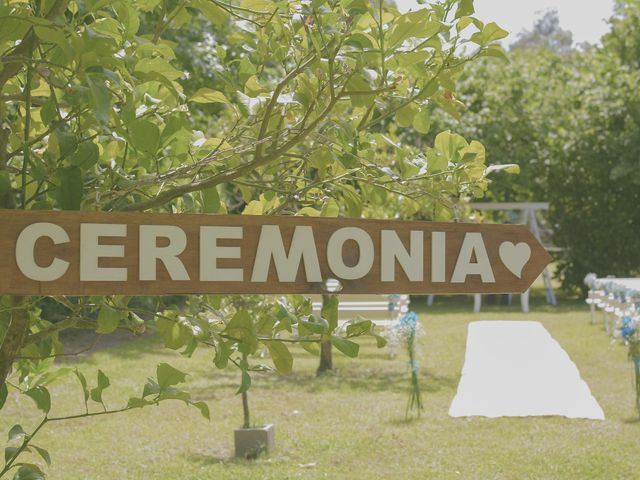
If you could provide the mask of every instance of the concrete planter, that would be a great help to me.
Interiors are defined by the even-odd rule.
[[[234,431],[235,449],[235,456],[243,458],[255,458],[262,453],[268,453],[275,447],[275,432],[273,423],[262,427],[258,427],[238,429]]]

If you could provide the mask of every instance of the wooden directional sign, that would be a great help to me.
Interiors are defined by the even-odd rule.
[[[270,216],[163,214],[0,210],[0,250],[0,293],[23,295],[103,295],[112,294],[145,295],[215,293],[323,293],[327,279],[338,279],[343,287],[341,293],[401,293],[405,294],[480,293],[518,293],[526,290],[550,260],[550,256],[523,225],[490,225],[409,221]]]

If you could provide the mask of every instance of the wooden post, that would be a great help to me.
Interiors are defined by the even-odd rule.
[[[474,313],[479,313],[481,309],[482,299],[481,294],[474,294],[474,307],[473,309]]]
[[[521,308],[523,313],[529,313],[529,299],[530,289],[528,289],[522,294],[521,295]]]

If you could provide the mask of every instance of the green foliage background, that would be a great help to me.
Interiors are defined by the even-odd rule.
[[[557,256],[557,274],[567,289],[584,289],[583,278],[592,271],[601,275],[632,276],[640,273],[640,208],[640,69],[639,31],[640,1],[618,2],[611,32],[603,38],[602,45],[571,48],[570,34],[559,27],[557,16],[552,13],[541,19],[532,31],[522,35],[509,51],[509,63],[481,62],[463,76],[458,93],[466,108],[455,128],[463,134],[480,139],[487,148],[492,162],[518,164],[522,173],[517,176],[496,175],[487,197],[497,201],[549,201],[551,208],[549,219],[555,232],[554,243],[563,249]],[[436,130],[452,125],[448,118],[436,113]]]
[[[445,130],[428,144],[407,142],[401,133],[430,131],[432,106],[459,117],[455,91],[458,78],[481,57],[505,57],[497,42],[508,34],[496,24],[475,18],[473,0],[442,0],[405,15],[384,1],[160,0],[8,0],[0,3],[0,204],[1,208],[337,216],[420,217],[437,220],[451,220],[459,202],[483,194],[488,185],[484,146]],[[66,419],[109,414],[179,399],[209,416],[208,409],[179,388],[186,374],[162,363],[137,396],[132,396],[124,407],[113,408],[103,402],[102,391],[112,384],[103,370],[93,383],[80,372],[52,368],[53,358],[65,353],[58,335],[68,329],[91,329],[98,337],[122,329],[139,335],[150,325],[162,336],[165,346],[189,356],[199,347],[211,349],[215,368],[239,367],[240,394],[250,388],[252,372],[272,370],[256,354],[266,350],[279,373],[290,372],[293,360],[287,345],[295,342],[315,354],[320,342],[331,342],[341,353],[355,358],[359,351],[357,336],[373,336],[380,347],[385,343],[368,320],[356,319],[345,329],[338,330],[335,302],[319,316],[312,315],[310,302],[302,297],[196,296],[137,300],[127,297],[0,297],[0,409],[10,390],[31,397],[43,414],[42,422],[30,431],[15,427],[0,476],[15,471],[15,478],[43,478],[40,466],[17,461],[24,452],[37,451],[47,463],[50,459],[31,442],[41,427]],[[69,417],[51,418],[48,384],[65,374],[75,374],[83,391],[85,411]]]

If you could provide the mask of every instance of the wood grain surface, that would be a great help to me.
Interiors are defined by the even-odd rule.
[[[517,293],[525,291],[538,276],[551,258],[526,227],[521,225],[492,225],[414,221],[376,220],[280,216],[217,215],[0,210],[0,247],[3,253],[0,257],[0,293],[22,295],[102,295],[117,294],[140,295],[243,293],[277,294],[282,293],[322,293],[324,282],[308,282],[303,261],[298,269],[295,281],[280,281],[272,261],[266,282],[251,282],[260,232],[265,225],[279,225],[286,253],[296,226],[310,226],[312,230],[322,279],[337,278],[343,283],[342,294],[384,293],[419,294]],[[139,234],[141,225],[170,225],[180,227],[187,236],[186,249],[178,256],[188,274],[189,280],[173,280],[161,260],[156,262],[157,280],[140,280],[139,249]],[[80,227],[83,223],[126,225],[126,237],[102,237],[99,244],[124,245],[124,256],[120,258],[99,258],[99,267],[126,268],[126,281],[80,281]],[[327,244],[332,234],[343,227],[354,227],[364,230],[372,239],[375,254],[372,267],[364,277],[354,280],[339,279],[330,268],[327,259]],[[202,226],[242,226],[242,239],[222,239],[217,245],[240,247],[240,259],[224,258],[218,260],[217,268],[242,269],[242,281],[200,281],[200,230]],[[27,226],[41,221],[64,228],[70,240],[56,245],[46,235],[36,241],[32,256],[38,266],[47,267],[56,258],[70,263],[64,275],[54,281],[36,281],[23,274],[16,261],[16,243],[19,235]],[[395,281],[381,281],[381,230],[393,230],[409,250],[411,231],[423,232],[424,246],[423,258],[424,276],[422,281],[410,281],[401,266],[395,261]],[[451,279],[466,233],[481,233],[495,280],[484,283],[478,274],[468,275],[463,283],[452,283]],[[531,254],[519,278],[505,264],[498,249],[505,242],[529,245]],[[433,282],[431,278],[432,253],[431,242],[433,232],[442,232],[446,235],[445,264],[445,282]],[[360,252],[356,242],[350,240],[343,243],[342,256],[345,264],[351,266],[358,263]],[[156,245],[161,246],[164,239],[159,237]]]

